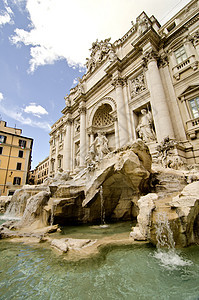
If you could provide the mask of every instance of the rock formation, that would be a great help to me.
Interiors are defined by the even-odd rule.
[[[19,228],[30,226],[37,228],[53,224],[54,223],[61,225],[96,222],[101,223],[101,205],[100,188],[103,192],[103,198],[105,215],[107,220],[129,220],[133,217],[136,217],[138,212],[137,201],[140,195],[144,194],[149,188],[149,179],[151,171],[151,157],[147,146],[141,140],[137,140],[136,142],[114,152],[110,152],[102,158],[101,157],[92,164],[92,169],[90,165],[73,177],[60,171],[55,178],[48,178],[43,185],[37,186],[26,186],[22,189],[17,191],[12,198],[9,209],[9,213],[14,212],[17,217],[22,219],[11,226]]]
[[[98,158],[74,176],[68,173],[59,172],[54,178],[49,178],[40,186],[25,186],[20,190],[16,191],[11,200],[6,214],[15,214],[15,217],[20,217],[19,221],[8,222],[0,227],[0,237],[19,236],[24,236],[24,227],[33,233],[39,229],[46,228],[44,232],[56,230],[53,224],[65,225],[69,224],[98,223],[102,222],[102,215],[106,222],[137,219],[137,225],[131,230],[131,240],[149,241],[156,245],[161,233],[166,239],[171,233],[176,246],[185,246],[199,242],[199,177],[197,172],[186,170],[176,170],[167,165],[163,167],[156,164],[151,170],[152,160],[148,148],[140,139],[133,143],[113,152],[104,153],[102,158],[98,154]],[[67,239],[59,241],[53,240],[52,246],[58,248],[63,252],[67,252],[72,242]],[[42,240],[43,236],[40,231],[38,239]]]

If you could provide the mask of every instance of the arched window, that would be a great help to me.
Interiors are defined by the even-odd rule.
[[[110,113],[112,110],[111,106],[108,104],[102,104],[97,110],[94,115],[93,119],[93,123],[92,125],[96,127],[103,127],[108,126],[113,124],[113,118],[110,114]]]

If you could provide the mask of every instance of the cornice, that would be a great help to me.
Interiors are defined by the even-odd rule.
[[[151,27],[148,31],[139,36],[136,40],[133,41],[131,45],[135,48],[141,50],[144,46],[150,42],[153,46],[154,47],[155,47],[158,51],[161,39],[161,38],[155,30]]]
[[[162,38],[162,44],[166,47],[173,42],[176,38],[180,37],[184,38],[184,33],[187,32],[188,34],[189,27],[195,23],[199,20],[199,13],[198,13],[191,18],[191,19],[184,23],[180,25],[176,26],[176,27],[169,35]]]

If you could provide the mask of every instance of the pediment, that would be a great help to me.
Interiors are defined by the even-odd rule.
[[[199,90],[199,84],[195,84],[197,85],[191,85],[186,88],[186,89],[177,97],[180,98],[187,95],[192,93],[196,91],[197,90]]]

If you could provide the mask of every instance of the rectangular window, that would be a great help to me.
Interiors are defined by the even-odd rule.
[[[17,170],[21,170],[22,163],[19,163],[18,161],[17,166],[16,170],[17,168]]]
[[[0,154],[4,153],[3,152],[3,147],[0,147]]]
[[[186,60],[187,58],[187,56],[184,46],[182,46],[174,52],[175,54],[176,59],[178,64]]]
[[[20,185],[21,183],[21,178],[19,177],[14,177],[13,184],[14,185]]]
[[[18,157],[23,158],[23,153],[25,153],[21,150],[19,150]]]
[[[7,142],[6,141],[6,136],[2,135],[0,135],[0,144]]]
[[[199,118],[199,97],[197,97],[191,100],[189,100],[189,104],[192,114],[193,118]]]
[[[26,141],[24,140],[19,140],[19,147],[22,147],[20,148],[25,149],[26,145]]]

